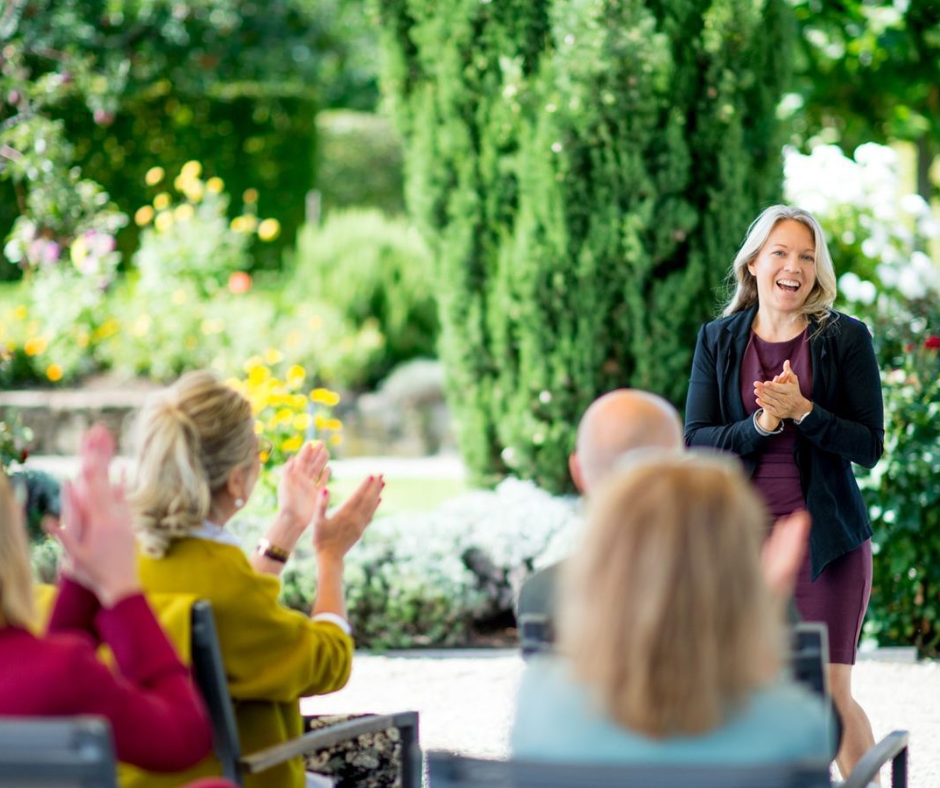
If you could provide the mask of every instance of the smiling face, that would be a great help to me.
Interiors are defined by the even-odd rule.
[[[748,265],[748,270],[756,279],[760,308],[786,313],[791,313],[801,308],[813,289],[816,280],[814,235],[808,227],[799,221],[787,219],[777,223],[754,259]]]

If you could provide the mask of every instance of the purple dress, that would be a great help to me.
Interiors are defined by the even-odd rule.
[[[829,633],[830,663],[855,664],[858,641],[871,590],[872,568],[870,540],[866,540],[862,545],[828,564],[815,582],[811,581],[810,550],[806,552],[794,592],[795,603],[802,619],[826,623]],[[760,455],[752,478],[774,520],[806,506],[798,467],[794,457],[799,429],[786,419],[783,432],[768,438]],[[783,370],[783,362],[789,358],[791,368],[799,379],[801,394],[812,400],[812,366],[807,329],[799,335],[785,342],[767,342],[752,332],[742,362],[740,383],[742,399],[749,416],[758,409],[753,391],[753,381],[769,381]]]

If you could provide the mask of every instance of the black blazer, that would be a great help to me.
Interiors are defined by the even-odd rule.
[[[812,411],[798,426],[795,460],[799,468],[804,497],[813,520],[810,541],[813,580],[833,560],[859,546],[872,535],[870,521],[850,463],[872,468],[882,455],[884,440],[884,415],[880,376],[869,332],[864,323],[836,311],[818,335],[816,323],[810,323],[810,348],[812,364]],[[740,391],[741,367],[757,306],[703,325],[698,334],[686,406],[685,442],[690,446],[708,446],[738,454],[750,476],[756,467],[756,457],[768,438],[758,433],[744,406]]]

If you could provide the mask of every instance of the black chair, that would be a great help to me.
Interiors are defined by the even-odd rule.
[[[226,680],[223,662],[210,602],[197,600],[192,607],[191,656],[195,679],[205,698],[213,723],[215,752],[222,765],[222,776],[242,786],[244,774],[256,774],[301,755],[313,753],[365,734],[381,732],[389,728],[397,728],[401,733],[402,756],[402,788],[421,788],[421,755],[418,743],[418,713],[412,711],[383,715],[371,715],[310,732],[293,740],[247,755],[241,753],[234,711]]]
[[[815,762],[784,764],[776,766],[673,766],[605,765],[515,761],[497,761],[468,758],[440,752],[428,752],[430,788],[689,788],[814,788],[867,788],[883,766],[890,762],[892,766],[892,788],[907,788],[907,762],[908,732],[896,731],[886,737],[867,753],[844,783],[831,783],[827,763]]]
[[[115,753],[109,724],[100,717],[83,717],[35,719],[0,718],[0,787],[5,788],[114,788],[116,782]]]

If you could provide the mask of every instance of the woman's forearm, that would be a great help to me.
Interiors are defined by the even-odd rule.
[[[344,562],[342,557],[324,556],[318,556],[318,573],[316,598],[311,615],[330,613],[346,619],[347,615],[344,595],[343,576]]]

